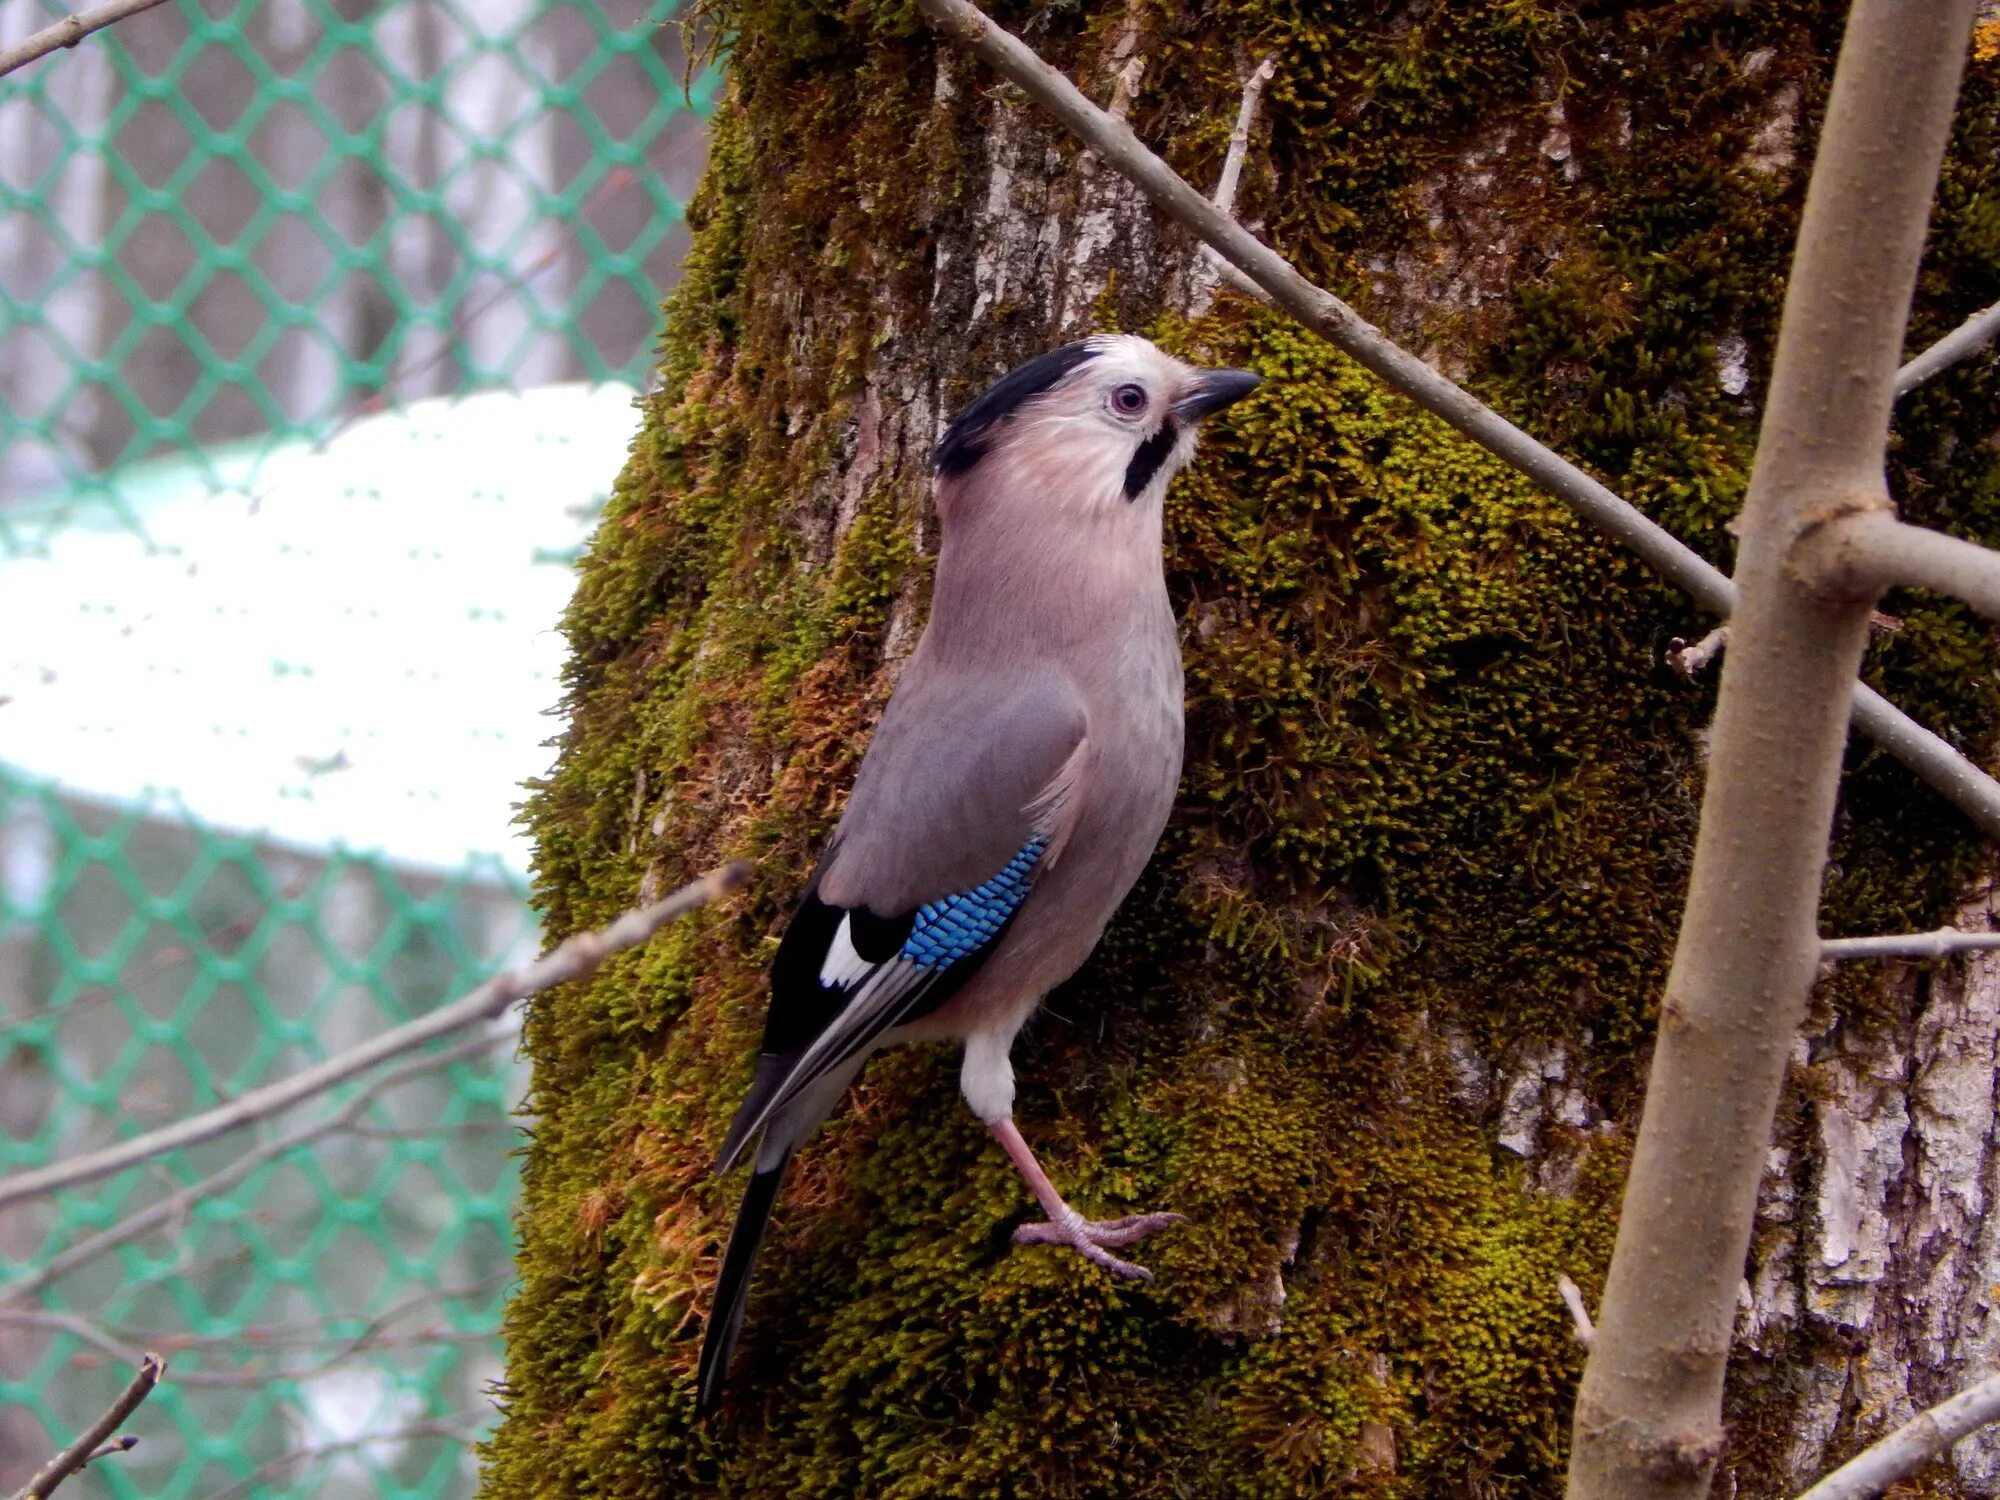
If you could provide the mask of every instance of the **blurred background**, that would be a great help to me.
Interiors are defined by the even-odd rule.
[[[0,1176],[77,1154],[222,1102],[444,1003],[539,946],[513,804],[549,760],[571,570],[632,435],[703,152],[703,120],[720,86],[671,0],[176,0],[0,79]],[[501,1364],[495,1328],[509,1288],[518,1077],[504,1026],[404,1062],[253,1128],[0,1214],[0,1493],[9,1493],[107,1406],[145,1348],[168,1356],[170,1378],[129,1425],[144,1442],[71,1483],[123,1497],[468,1495]],[[48,0],[0,0],[0,46],[67,13]]]

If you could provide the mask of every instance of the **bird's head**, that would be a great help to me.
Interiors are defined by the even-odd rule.
[[[1063,346],[1011,370],[952,419],[935,451],[941,508],[949,511],[957,493],[977,489],[993,504],[1088,512],[1159,506],[1168,481],[1192,458],[1201,419],[1243,397],[1261,383],[1251,371],[1194,368],[1134,335],[1100,335]]]

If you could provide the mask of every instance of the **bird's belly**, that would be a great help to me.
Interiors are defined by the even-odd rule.
[[[1172,809],[1182,761],[1183,725],[1178,654],[1172,656],[1170,682],[1164,671],[1154,682],[1129,682],[1116,715],[1093,715],[1086,804],[1056,864],[1043,871],[990,959],[956,996],[896,1039],[959,1038],[976,1031],[1011,1030],[1024,1022],[1046,992],[1072,975],[1088,958],[1105,926],[1149,862]]]

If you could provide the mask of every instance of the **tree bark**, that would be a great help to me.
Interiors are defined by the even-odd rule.
[[[595,924],[729,854],[757,862],[753,892],[536,1006],[526,1037],[536,1076],[504,1423],[487,1456],[489,1495],[1548,1495],[1559,1486],[1580,1356],[1554,1282],[1565,1272],[1597,1296],[1692,840],[1707,699],[1656,659],[1698,616],[1531,487],[1277,315],[1224,292],[1198,321],[1178,315],[1203,280],[1194,247],[1015,95],[890,8],[744,0],[711,8],[731,40],[732,95],[718,118],[685,285],[670,300],[662,375],[566,623],[573,650],[560,763],[530,804],[551,934]],[[755,1050],[765,965],[925,610],[927,453],[943,415],[1016,360],[1099,325],[1145,332],[1196,358],[1262,368],[1267,387],[1222,425],[1169,501],[1170,571],[1189,664],[1189,772],[1163,849],[1093,960],[1016,1047],[1023,1126],[1082,1209],[1171,1206],[1193,1220],[1147,1247],[1157,1283],[1135,1289],[1006,1241],[1031,1205],[955,1094],[955,1061],[929,1049],[882,1057],[797,1166],[753,1294],[733,1402],[707,1430],[691,1422],[694,1354],[738,1183],[706,1175]],[[1162,4],[997,11],[1197,183],[1215,182],[1250,70],[1275,53],[1237,211],[1307,270],[1725,564],[1841,7],[1596,9]],[[1811,1092],[1794,1086],[1756,1250],[1763,1292],[1721,1462],[1744,1494],[1773,1494],[1860,1438],[1828,1331],[1811,1305],[1820,1195],[1834,1191]],[[1838,827],[1828,930],[1937,926],[1972,883],[1978,848],[1954,813],[1883,757],[1856,755]],[[1954,608],[1892,598],[1905,627],[1874,650],[1870,679],[1959,744],[1983,751],[1998,719],[1987,630]],[[1913,344],[2000,295],[1982,258],[2000,76],[1978,67],[1949,162]],[[1993,541],[1965,455],[1991,427],[1992,371],[1972,363],[1908,398],[1894,479],[1907,511]],[[1824,988],[1812,1023],[1826,1053],[1908,1066],[1930,993],[1867,969]],[[1957,1341],[1898,1342],[1915,1317],[1895,1307],[1863,1333],[1915,1390],[1948,1375]]]

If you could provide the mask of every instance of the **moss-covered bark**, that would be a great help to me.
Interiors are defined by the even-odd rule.
[[[504,1425],[486,1457],[489,1495],[1024,1496],[1550,1495],[1580,1357],[1552,1283],[1601,1274],[1695,816],[1706,695],[1660,670],[1659,646],[1703,622],[1537,492],[1281,320],[1228,296],[1196,323],[1181,317],[1193,250],[993,81],[938,50],[899,3],[715,0],[733,64],[685,283],[670,301],[663,374],[570,611],[570,721],[558,767],[530,805],[551,932],[594,924],[726,853],[757,861],[755,891],[535,1008],[527,1038],[536,1076]],[[755,1050],[763,967],[922,616],[930,548],[924,462],[939,416],[1003,366],[1095,323],[1270,376],[1169,498],[1170,566],[1190,668],[1188,774],[1162,851],[1095,957],[1018,1046],[1022,1124],[1086,1212],[1167,1204],[1194,1221],[1146,1246],[1154,1286],[1116,1284],[1050,1251],[1008,1249],[1027,1204],[1003,1159],[956,1100],[954,1061],[936,1050],[883,1057],[799,1164],[753,1294],[736,1406],[706,1431],[690,1421],[700,1318],[738,1186],[705,1174]],[[1839,6],[1135,2],[1128,7],[1010,6],[1002,13],[1104,98],[1122,58],[1139,59],[1131,120],[1197,182],[1213,180],[1248,64],[1280,55],[1240,208],[1286,251],[1717,559],[1725,560]],[[1827,923],[1858,930],[1934,920],[1971,882],[1978,851],[1956,817],[1891,763],[1856,752]],[[2000,294],[2000,68],[1975,66],[1935,226],[1914,341]],[[1913,399],[1899,422],[1898,490],[1913,516],[2000,541],[1992,443],[2000,380],[1984,365]],[[1878,686],[1979,751],[1999,711],[1988,632],[1958,608],[1911,599],[1871,661]],[[1770,1324],[1736,1389],[1730,1468],[1747,1496],[1781,1488],[1802,1367],[1851,1355],[1802,1318]],[[1922,997],[1857,975],[1827,996],[1823,1026],[1894,1030]],[[1803,1091],[1787,1116],[1800,1181],[1814,1171]]]

